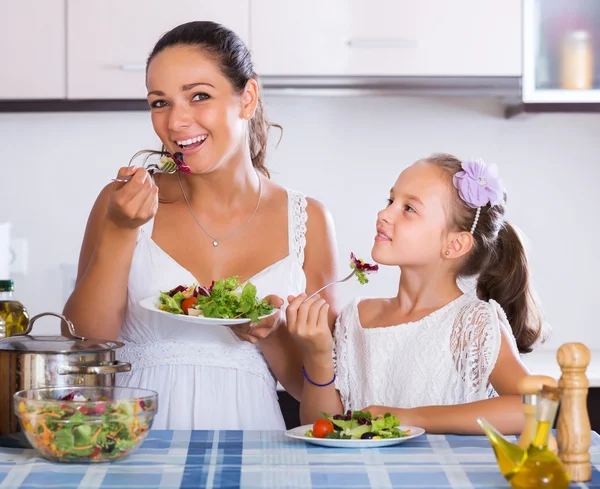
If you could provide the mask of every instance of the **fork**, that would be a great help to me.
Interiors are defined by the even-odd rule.
[[[347,281],[355,275],[357,270],[355,268],[348,276],[343,279],[332,282],[326,285],[312,294],[308,297],[302,302],[305,302],[313,297],[317,294],[330,286],[338,283],[342,283]]]
[[[146,169],[150,174],[151,176],[157,173],[172,174],[176,173],[176,172],[178,168],[177,165],[174,169],[167,171],[165,171],[161,170],[159,166],[153,163],[150,163],[146,168]],[[121,179],[117,178],[113,178],[112,181],[114,182],[118,182],[125,183],[132,179],[132,175]]]

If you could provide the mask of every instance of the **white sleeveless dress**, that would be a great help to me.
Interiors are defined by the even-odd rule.
[[[276,381],[258,347],[237,338],[228,327],[195,325],[150,312],[139,305],[141,300],[182,284],[190,284],[195,281],[193,275],[162,250],[151,238],[153,222],[149,221],[140,231],[129,276],[127,309],[119,340],[126,344],[117,354],[120,360],[132,363],[131,373],[117,375],[117,385],[152,389],[158,392],[158,410],[152,429],[180,429],[279,430],[285,427],[276,392]],[[303,268],[307,214],[305,197],[301,193],[288,190],[288,225],[289,255],[263,270],[249,280],[256,285],[258,297],[275,294],[286,300],[288,295],[297,295],[305,291],[306,279]]]
[[[479,300],[474,294],[465,294],[419,321],[393,326],[374,328],[362,328],[357,307],[362,299],[357,299],[346,305],[337,321],[334,336],[336,383],[344,409],[358,410],[373,405],[406,408],[434,405],[456,405],[485,399],[497,395],[489,381],[500,351],[502,330],[508,334],[510,346],[518,356],[516,342],[504,312],[497,302]]]

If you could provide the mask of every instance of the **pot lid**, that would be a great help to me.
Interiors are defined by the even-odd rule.
[[[123,343],[116,341],[93,339],[80,336],[76,334],[72,322],[67,319],[62,315],[54,313],[42,313],[30,319],[26,331],[22,334],[12,336],[0,341],[0,351],[17,351],[33,353],[73,353],[96,352],[113,350],[122,347]],[[54,316],[63,320],[68,326],[70,335],[50,336],[34,336],[30,334],[32,330],[33,323],[42,316]]]

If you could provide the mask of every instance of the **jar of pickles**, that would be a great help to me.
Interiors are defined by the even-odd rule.
[[[18,301],[13,297],[14,291],[14,284],[13,280],[0,280],[0,317],[5,323],[5,336],[7,337],[24,332],[28,324],[29,318],[26,308]]]

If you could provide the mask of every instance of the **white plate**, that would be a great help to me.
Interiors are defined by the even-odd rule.
[[[410,430],[410,434],[408,437],[384,439],[354,440],[332,439],[307,437],[303,435],[314,425],[303,425],[284,432],[287,437],[300,440],[320,446],[343,448],[372,448],[390,446],[400,444],[420,436],[425,433],[424,429],[418,427],[408,426],[399,426],[398,428],[403,431]]]
[[[144,308],[155,313],[165,315],[179,321],[203,325],[218,325],[229,326],[237,324],[247,324],[251,322],[248,318],[237,319],[208,318],[201,316],[192,316],[181,314],[173,314],[159,309],[155,306],[160,303],[158,297],[149,297],[140,301],[140,305]],[[274,309],[272,313],[268,315],[259,317],[259,319],[263,319],[275,314],[279,309]]]

